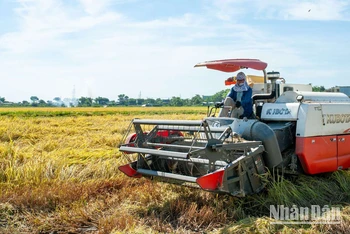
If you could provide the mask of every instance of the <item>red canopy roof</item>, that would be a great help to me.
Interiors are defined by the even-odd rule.
[[[257,70],[263,70],[267,67],[267,63],[263,62],[258,59],[226,59],[224,60],[220,60],[208,61],[201,63],[196,64],[194,67],[199,67],[206,66],[207,68],[221,71],[226,72],[234,72],[239,70],[242,68],[249,68]]]

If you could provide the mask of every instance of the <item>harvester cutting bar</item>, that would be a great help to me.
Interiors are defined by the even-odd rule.
[[[192,163],[208,165],[209,164],[209,160],[207,159],[193,158],[187,159],[183,159],[177,158],[176,160],[178,161]],[[228,165],[228,163],[224,161],[215,161],[215,164],[213,165],[223,167]],[[161,155],[159,158],[163,158]],[[166,157],[164,158],[168,159],[170,158]]]
[[[188,127],[178,126],[174,127],[176,126],[162,125],[158,125],[157,128],[159,130],[176,130],[180,131],[197,132],[204,132],[208,129],[203,128],[205,127],[197,126],[193,127],[193,126]],[[210,127],[210,131],[213,133],[221,133],[225,131],[227,127]]]
[[[169,144],[155,143],[146,142],[145,144],[148,146],[153,146],[166,148],[183,149],[204,149],[204,147],[193,146],[181,145],[176,145],[172,144],[174,145]]]
[[[125,146],[121,146],[119,150],[123,152],[137,153],[150,154],[154,155],[170,157],[187,159],[188,157],[189,159],[188,153],[177,152],[171,151],[165,151],[154,149],[143,148],[129,147]]]
[[[189,126],[198,126],[203,125],[204,121],[188,120],[183,121],[175,120],[161,120],[143,119],[134,119],[133,122],[134,124],[153,125],[170,125]]]
[[[195,183],[197,178],[197,177],[188,176],[177,174],[170,173],[159,171],[150,170],[144,169],[137,169],[137,172],[144,175],[155,176],[161,177],[163,178],[174,179],[186,182],[190,182]]]
[[[212,149],[215,149],[222,148],[226,150],[237,150],[241,149],[241,150],[245,149],[249,149],[249,150],[253,148],[260,147],[260,146],[263,147],[261,142],[259,141],[246,141],[244,142],[239,142],[223,144],[216,144],[211,146]]]

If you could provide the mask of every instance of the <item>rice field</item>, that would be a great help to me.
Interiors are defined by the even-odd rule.
[[[283,233],[346,233],[350,224],[350,171],[342,171],[316,176],[301,176],[293,179],[279,178],[270,181],[266,190],[259,194],[243,198],[238,198],[210,193],[193,188],[177,186],[144,179],[130,179],[120,172],[117,167],[127,162],[122,156],[117,147],[133,118],[198,120],[206,116],[207,107],[120,107],[116,108],[0,108],[0,233],[249,233],[253,232],[266,233],[276,232]],[[273,224],[269,214],[269,208],[271,204],[290,206],[294,205],[308,207],[314,204],[341,207],[342,224],[314,224],[280,225]]]

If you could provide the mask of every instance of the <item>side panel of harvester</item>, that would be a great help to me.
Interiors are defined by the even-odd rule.
[[[300,160],[306,174],[314,174],[334,171],[340,169],[345,169],[350,167],[350,103],[328,103],[324,102],[320,103],[301,103],[298,113],[298,116],[296,132],[296,153]]]

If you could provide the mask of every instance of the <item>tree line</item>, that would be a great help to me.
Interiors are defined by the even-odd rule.
[[[61,99],[60,97],[56,97],[51,100],[45,101],[36,96],[31,96],[29,101],[25,100],[17,103],[5,100],[5,97],[0,97],[0,106],[23,106],[46,107],[53,107],[57,106],[64,107],[90,107],[113,106],[193,106],[208,105],[209,103],[213,103],[222,101],[226,96],[230,89],[226,89],[218,92],[213,95],[209,96],[202,96],[198,94],[191,98],[185,99],[178,97],[172,96],[174,97],[167,99],[155,98],[131,98],[125,94],[119,94],[117,100],[111,100],[108,98],[99,96],[95,98],[87,97],[81,97],[77,99],[73,98],[67,98]],[[315,92],[327,92],[326,88],[323,86],[315,86],[311,89]]]
[[[198,94],[191,98],[185,99],[178,97],[173,96],[173,97],[168,99],[154,98],[132,98],[124,94],[118,95],[118,100],[111,100],[108,98],[99,96],[95,98],[88,97],[72,98],[64,98],[56,97],[51,100],[44,101],[46,100],[41,99],[37,96],[31,96],[29,101],[25,100],[21,102],[15,102],[7,101],[5,97],[0,97],[0,106],[20,106],[47,107],[91,107],[114,106],[194,106],[205,105],[209,103],[222,101],[225,97],[228,92],[228,88],[227,90],[223,90],[211,96],[202,96]]]

